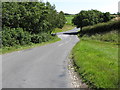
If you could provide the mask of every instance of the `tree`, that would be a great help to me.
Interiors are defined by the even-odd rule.
[[[89,25],[91,17],[91,14],[86,11],[83,10],[73,18],[72,23],[75,23],[73,24],[77,26],[77,28],[81,28],[82,31],[82,27],[85,26]]]
[[[103,16],[104,19],[104,22],[106,22],[112,19],[111,18],[111,17],[109,12],[103,13],[104,14],[104,18]]]
[[[81,28],[81,30],[82,32],[82,28],[85,26],[92,25],[102,22],[106,22],[110,20],[111,19],[110,14],[111,13],[105,12],[107,13],[103,13],[99,11],[95,10],[89,10],[87,11],[83,10],[75,16],[72,21],[73,24],[77,26],[77,28]]]
[[[62,12],[61,10],[58,16],[59,20],[58,21],[58,28],[62,28],[66,22],[66,18],[65,18],[63,10]]]
[[[22,45],[33,43],[38,43],[47,41],[54,38],[51,36],[51,32],[56,28],[62,28],[66,22],[65,17],[63,12],[58,13],[55,9],[55,5],[52,6],[49,2],[45,3],[41,1],[42,2],[3,2],[2,5],[2,17],[0,19],[2,18],[2,34],[4,34],[2,40],[3,41],[2,44],[3,46],[7,46]]]
[[[61,28],[63,27],[65,23],[65,19],[64,14],[63,12],[57,13],[57,11],[55,9],[55,5],[52,6],[49,2],[44,3],[42,2],[5,2],[7,3],[3,3],[3,11],[2,15],[3,15],[2,19],[3,27],[6,26],[12,28],[22,28],[26,31],[30,32],[31,33],[35,33],[48,32],[52,32],[53,29],[57,27]]]

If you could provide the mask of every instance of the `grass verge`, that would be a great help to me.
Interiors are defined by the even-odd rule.
[[[0,48],[0,54],[10,53],[16,51],[18,51],[26,49],[34,48],[34,47],[46,45],[52,43],[62,40],[56,36],[54,39],[47,42],[43,42],[41,43],[28,45],[20,46],[21,45],[13,47],[8,47]]]
[[[76,26],[69,25],[65,25],[62,29],[58,28],[57,28],[51,33],[55,33],[67,31],[72,29]]]
[[[75,47],[73,48],[72,53],[73,58],[75,65],[76,63],[77,68],[77,72],[79,73],[83,80],[83,82],[86,82],[86,84],[93,88],[117,88],[118,86],[118,46],[110,43],[111,42],[106,42],[91,40],[82,40],[81,42],[77,43]]]
[[[119,33],[118,33],[120,30],[120,21],[108,21],[110,22],[96,24],[96,25],[84,27],[82,31],[80,32],[79,37],[81,38],[81,42],[80,42],[73,48],[72,53],[72,57],[74,61],[74,63],[77,69],[76,69],[77,71],[80,75],[84,82],[86,82],[87,85],[92,88],[116,88],[120,87],[120,80],[118,76],[119,64],[118,66],[119,60],[118,62],[119,56],[118,54],[120,42],[119,41]]]
[[[91,36],[87,35],[85,35],[82,37],[80,38],[83,40],[94,40],[101,41],[110,42],[115,44],[119,44],[118,39],[118,32],[120,29],[119,30],[115,30],[104,33],[92,35]]]

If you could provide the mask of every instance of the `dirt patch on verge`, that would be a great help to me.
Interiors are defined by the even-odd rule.
[[[68,65],[68,72],[70,76],[71,82],[71,84],[73,88],[88,88],[88,87],[84,82],[83,84],[82,80],[79,75],[75,70],[74,64],[72,59],[69,58]]]

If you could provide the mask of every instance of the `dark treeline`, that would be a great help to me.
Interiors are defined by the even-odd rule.
[[[62,11],[58,13],[55,9],[55,8],[54,4],[53,7],[48,1],[47,3],[41,2],[3,2],[2,5],[2,40],[2,46],[7,46],[24,45],[34,43],[39,43],[47,41],[54,38],[54,37],[51,36],[51,32],[56,28],[62,28],[64,25],[66,21],[65,16],[64,18],[64,13]]]

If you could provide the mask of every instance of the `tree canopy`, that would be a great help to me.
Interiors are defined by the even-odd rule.
[[[103,13],[97,10],[89,10],[87,11],[83,10],[75,16],[72,21],[72,23],[82,30],[82,27],[90,25],[92,25],[102,22],[106,22],[110,20],[111,19],[110,14],[109,12]]]
[[[62,28],[64,25],[66,21],[64,14],[62,11],[58,13],[55,8],[55,5],[51,5],[49,2],[43,3],[45,2],[3,2],[2,5],[2,24],[3,32],[2,30],[3,36],[3,43],[2,41],[3,46],[12,46],[16,44],[22,44],[21,41],[24,41],[24,44],[29,42],[38,43],[46,40],[42,40],[44,39],[42,38],[50,39],[50,37],[48,37],[54,29],[55,28]],[[12,45],[9,43],[11,40],[12,44],[14,41],[14,44]],[[25,39],[26,37],[30,39]],[[11,33],[8,32],[12,31],[11,32]],[[43,34],[43,38],[42,37]],[[15,34],[17,35],[14,35]]]
[[[43,31],[47,32],[52,30],[54,28],[58,27],[62,28],[65,22],[64,12],[63,14],[63,12],[57,13],[56,9],[55,11],[55,6],[52,6],[49,2],[45,3],[39,2],[41,3],[37,2],[5,2],[7,3],[3,3],[2,18],[3,27],[6,26],[13,28],[19,28],[17,27],[23,28],[23,29],[32,33],[38,33],[42,31]]]

